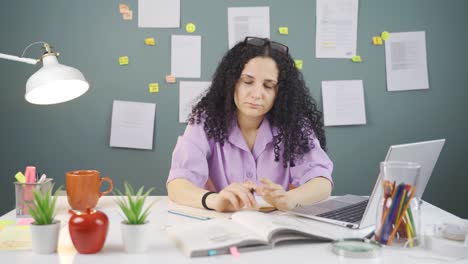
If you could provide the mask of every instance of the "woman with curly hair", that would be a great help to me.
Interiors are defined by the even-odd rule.
[[[301,74],[296,68],[287,46],[264,38],[248,37],[243,41],[237,44],[225,54],[214,75],[211,85],[206,93],[194,107],[189,117],[189,121],[183,136],[179,137],[172,156],[172,163],[167,182],[168,197],[173,201],[185,205],[219,211],[235,211],[245,207],[254,209],[257,205],[254,192],[278,209],[285,211],[296,207],[313,203],[328,197],[331,193],[333,164],[325,152],[326,144],[322,115],[307,88]]]

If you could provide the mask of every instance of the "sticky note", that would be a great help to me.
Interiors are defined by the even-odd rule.
[[[235,256],[239,256],[240,254],[237,247],[230,247],[229,250],[231,255]]]
[[[123,19],[126,20],[132,20],[133,18],[133,12],[132,10],[128,10],[128,11],[122,14]]]
[[[153,46],[155,45],[155,39],[153,38],[145,38],[144,41],[146,45]]]
[[[159,84],[157,83],[151,83],[147,86],[149,86],[149,92],[151,93],[155,93],[159,92]]]
[[[389,32],[385,31],[384,30],[381,34],[381,38],[385,41],[388,40],[389,36]]]
[[[176,80],[175,76],[171,75],[166,75],[166,79],[165,77],[167,83],[175,83],[176,81]]]
[[[16,223],[16,221],[12,220],[0,220],[0,225],[4,226],[11,225],[15,225]]]
[[[356,56],[353,56],[351,60],[354,62],[362,62],[362,60],[360,56],[358,55],[354,55]]]
[[[372,40],[374,45],[382,45],[382,38],[378,36],[374,36]]]
[[[17,172],[15,176],[15,179],[20,183],[24,183],[26,182],[26,178],[22,172]]]
[[[302,70],[303,66],[303,60],[294,60],[296,68],[300,70]]]
[[[195,32],[196,28],[195,24],[191,23],[187,23],[185,28],[187,32],[191,33]]]
[[[288,35],[288,27],[279,27],[278,30],[281,35]]]
[[[129,60],[128,56],[123,56],[119,57],[119,64],[122,65],[128,65],[129,61]]]
[[[129,9],[128,5],[124,4],[119,4],[119,10],[121,14],[125,13],[129,11]]]

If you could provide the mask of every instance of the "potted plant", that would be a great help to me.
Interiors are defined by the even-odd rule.
[[[144,190],[144,186],[140,187],[136,193],[132,187],[127,181],[124,183],[125,191],[123,194],[120,190],[116,189],[115,193],[120,196],[116,197],[116,202],[124,214],[125,218],[121,223],[121,229],[123,242],[125,250],[129,253],[142,253],[148,248],[148,241],[146,237],[146,234],[150,233],[149,226],[147,218],[149,214],[149,210],[153,203],[144,208],[146,199],[154,188],[151,188],[145,192]]]
[[[57,198],[57,194],[60,189],[59,187],[53,196],[52,194],[53,184],[45,193],[38,189],[33,189],[33,206],[29,206],[29,212],[34,220],[30,227],[31,231],[32,247],[33,252],[41,254],[47,254],[57,252],[58,241],[60,229],[60,221],[55,219],[56,209],[55,207]]]

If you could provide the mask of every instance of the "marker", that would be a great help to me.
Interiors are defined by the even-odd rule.
[[[212,218],[202,216],[194,215],[189,214],[180,212],[179,211],[169,210],[168,209],[168,213],[171,213],[177,215],[186,217],[194,219],[203,220],[208,220]]]

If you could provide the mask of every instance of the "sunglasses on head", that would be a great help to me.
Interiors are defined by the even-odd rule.
[[[268,38],[250,37],[249,36],[245,38],[244,43],[247,44],[263,47],[263,46],[268,45],[270,48],[283,53],[288,54],[288,52],[289,48],[285,45],[274,41],[269,40]]]

